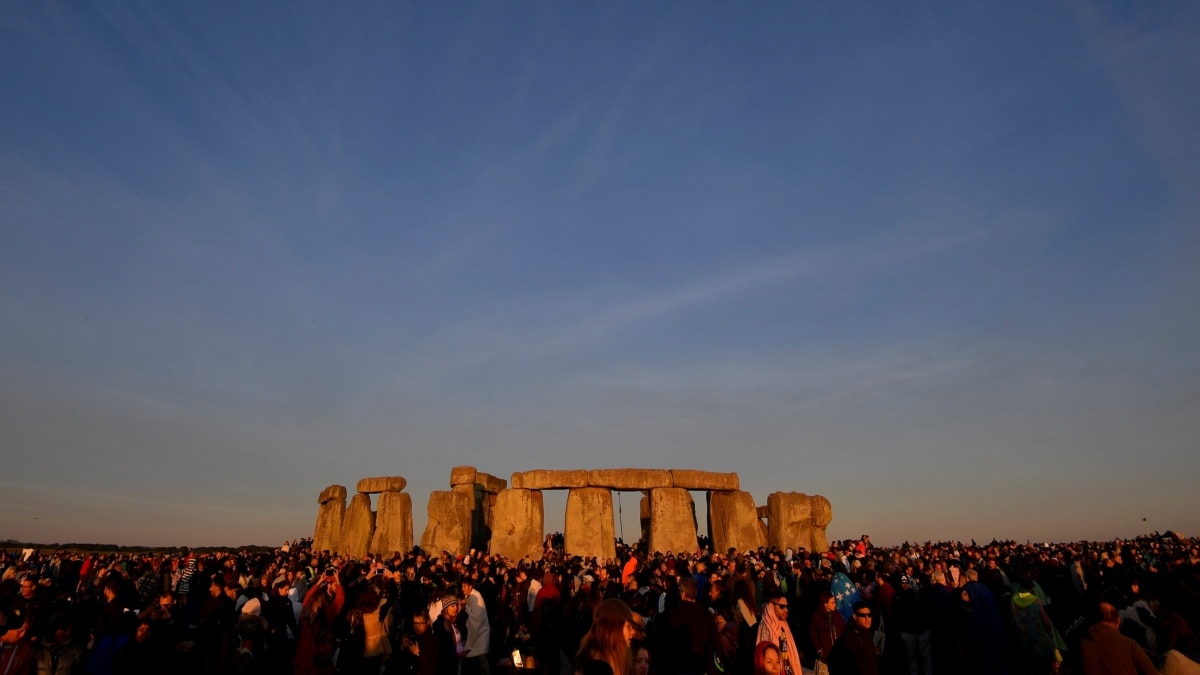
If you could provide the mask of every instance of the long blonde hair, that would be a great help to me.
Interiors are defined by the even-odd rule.
[[[581,641],[576,658],[576,672],[582,671],[589,660],[603,660],[612,668],[614,675],[630,675],[633,671],[632,653],[624,633],[626,621],[622,618],[606,616],[597,618]]]

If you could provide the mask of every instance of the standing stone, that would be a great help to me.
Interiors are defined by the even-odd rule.
[[[769,513],[768,538],[769,544],[780,549],[802,546],[813,552],[825,552],[828,548],[825,529],[832,520],[832,509],[827,499],[820,495],[809,496],[805,494],[792,492],[787,493],[777,492],[768,496],[768,509]]]
[[[829,551],[829,545],[826,533],[826,529],[831,522],[833,517],[831,504],[825,496],[815,495],[811,497],[812,528],[810,534],[810,540],[809,551],[822,552]]]
[[[354,495],[351,499],[343,520],[341,531],[340,542],[336,550],[340,555],[356,558],[364,557],[367,553],[374,533],[375,515],[371,508],[371,498],[369,494],[360,493]]]
[[[713,551],[723,553],[731,548],[744,552],[766,546],[767,541],[752,494],[742,491],[719,491],[709,493],[709,520]]]
[[[642,493],[640,500],[639,509],[640,540],[646,542],[650,542],[651,515],[650,502],[650,493],[647,491]]]
[[[380,494],[378,501],[374,535],[371,540],[370,552],[380,556],[389,556],[397,552],[405,553],[413,548],[412,502],[409,494],[396,491],[388,491]]]
[[[317,552],[329,550],[336,550],[340,542],[341,530],[346,510],[346,488],[339,485],[331,485],[322,492],[319,499],[319,510],[313,538],[313,550]]]
[[[390,491],[399,492],[404,490],[407,484],[406,478],[400,476],[389,476],[385,477],[376,477],[364,478],[359,480],[356,487],[358,493],[371,494],[375,494]]]
[[[565,549],[568,556],[595,557],[602,559],[615,558],[614,525],[614,517],[611,491],[604,488],[585,487],[571,489],[567,496],[564,536]]]
[[[463,491],[433,491],[430,495],[427,511],[428,523],[421,540],[421,548],[431,555],[436,556],[446,550],[457,557],[469,552],[470,545],[472,518],[472,497]]]
[[[543,547],[544,509],[542,492],[537,490],[515,489],[505,489],[495,495],[495,502],[492,514],[492,534],[490,542],[490,553],[515,561],[528,557],[534,559],[541,558]]]
[[[487,548],[487,543],[491,536],[490,523],[491,517],[487,495],[478,484],[459,484],[452,487],[453,491],[466,495],[470,498],[471,516],[471,526],[470,547],[480,551]]]
[[[668,488],[673,486],[673,479],[670,471],[658,469],[605,469],[591,470],[587,472],[588,486],[628,491],[636,491],[658,488]]]
[[[658,488],[650,490],[650,531],[649,546],[651,552],[691,552],[697,549],[697,535],[695,521],[694,501],[686,489],[673,488]]]

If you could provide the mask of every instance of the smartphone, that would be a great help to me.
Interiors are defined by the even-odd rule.
[[[512,660],[515,668],[521,669],[525,668],[524,667],[523,661],[521,653],[519,649],[514,649],[512,652]]]

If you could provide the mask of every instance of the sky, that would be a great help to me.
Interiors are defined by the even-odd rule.
[[[896,3],[533,2],[147,3],[5,2],[0,11],[0,540],[202,546],[272,544],[313,534],[320,490],[369,476],[405,475],[420,540],[429,491],[447,489],[451,466],[469,465],[501,477],[534,468],[686,468],[734,472],[760,505],[776,490],[825,495],[833,505],[832,539],[871,535],[873,541],[1106,539],[1168,529],[1200,535],[1200,6],[1190,2],[940,2]],[[546,530],[561,529],[564,493],[546,494]],[[620,497],[627,539],[636,529],[636,493]]]

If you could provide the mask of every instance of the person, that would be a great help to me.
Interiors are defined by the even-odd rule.
[[[272,586],[272,595],[268,601],[264,613],[268,628],[267,640],[268,656],[270,662],[269,671],[277,675],[283,675],[289,671],[289,665],[294,657],[296,638],[300,631],[295,615],[291,598],[289,596],[291,585],[285,577],[279,577]]]
[[[762,641],[757,644],[754,654],[754,675],[779,675],[782,671],[782,656],[778,646],[774,642],[768,641]]]
[[[801,670],[799,652],[788,621],[790,608],[789,602],[782,591],[774,590],[767,595],[767,600],[763,603],[761,618],[757,635],[758,645],[765,641],[774,643],[779,649],[782,662],[783,672],[789,675],[801,675]]]
[[[644,641],[635,640],[632,644],[631,648],[633,655],[633,675],[649,675],[652,664],[651,654],[649,649]]]
[[[860,600],[854,603],[851,609],[852,621],[833,648],[828,662],[830,675],[879,675],[878,659],[872,633],[872,610],[866,602]]]
[[[460,667],[459,661],[465,654],[465,637],[463,629],[459,625],[459,602],[457,597],[451,594],[445,594],[441,600],[441,614],[433,626],[433,632],[437,640],[438,648],[438,675],[458,675]]]
[[[303,600],[300,621],[300,633],[293,662],[294,674],[299,675],[333,675],[335,671],[333,660],[334,645],[333,622],[340,612],[345,600],[344,590],[339,581],[336,569],[329,567],[318,583],[311,587]]]
[[[696,600],[698,589],[694,578],[687,576],[678,581],[679,603],[660,617],[663,625],[659,638],[661,663],[665,664],[665,672],[669,674],[690,675],[716,671],[716,651],[720,644],[715,620]]]
[[[1084,675],[1157,675],[1158,672],[1149,658],[1136,641],[1120,633],[1120,613],[1111,603],[1103,602],[1098,606],[1100,618],[1080,641],[1079,645],[1081,662]]]
[[[900,588],[895,595],[893,609],[894,627],[903,642],[909,675],[930,675],[934,672],[929,611],[930,597],[929,592],[921,589],[916,579],[906,573],[900,579]]]
[[[1031,577],[1027,575],[1021,577],[1016,591],[1011,594],[1010,606],[1013,623],[1016,628],[1020,656],[1028,672],[1037,673],[1046,673],[1057,669],[1062,657],[1054,642],[1054,628],[1050,618],[1044,609],[1043,602],[1034,591],[1034,583]]]
[[[438,671],[438,661],[440,654],[438,642],[431,629],[431,622],[427,611],[423,608],[416,608],[411,618],[412,632],[403,636],[401,642],[401,658],[389,662],[388,667],[389,672],[395,672],[407,675],[435,675]],[[393,661],[396,667],[393,671]]]
[[[347,615],[348,634],[342,642],[337,666],[339,672],[348,675],[364,675],[377,674],[383,662],[390,653],[390,643],[387,638],[388,633],[387,616],[380,611],[385,603],[373,585],[368,585],[359,595],[354,607]]]
[[[808,626],[810,640],[813,646],[817,650],[816,659],[827,665],[834,646],[846,628],[846,622],[837,608],[836,600],[831,591],[823,591],[819,597],[818,602],[818,609],[813,613]]]
[[[461,583],[466,613],[466,644],[467,656],[463,665],[464,675],[490,675],[488,657],[491,637],[489,620],[485,603],[482,595],[476,587],[475,581],[469,574],[463,576]]]
[[[584,636],[576,656],[576,674],[581,675],[631,675],[633,671],[631,644],[638,625],[628,605],[621,600],[612,598],[598,604],[592,626]]]
[[[34,662],[34,650],[29,636],[32,627],[32,623],[22,621],[9,610],[0,613],[0,671],[8,675],[30,675]]]
[[[987,587],[978,580],[978,571],[969,568],[964,576],[967,580],[960,592],[960,607],[966,619],[965,656],[968,671],[982,675],[1005,675],[1006,669],[1008,634],[995,597]]]

